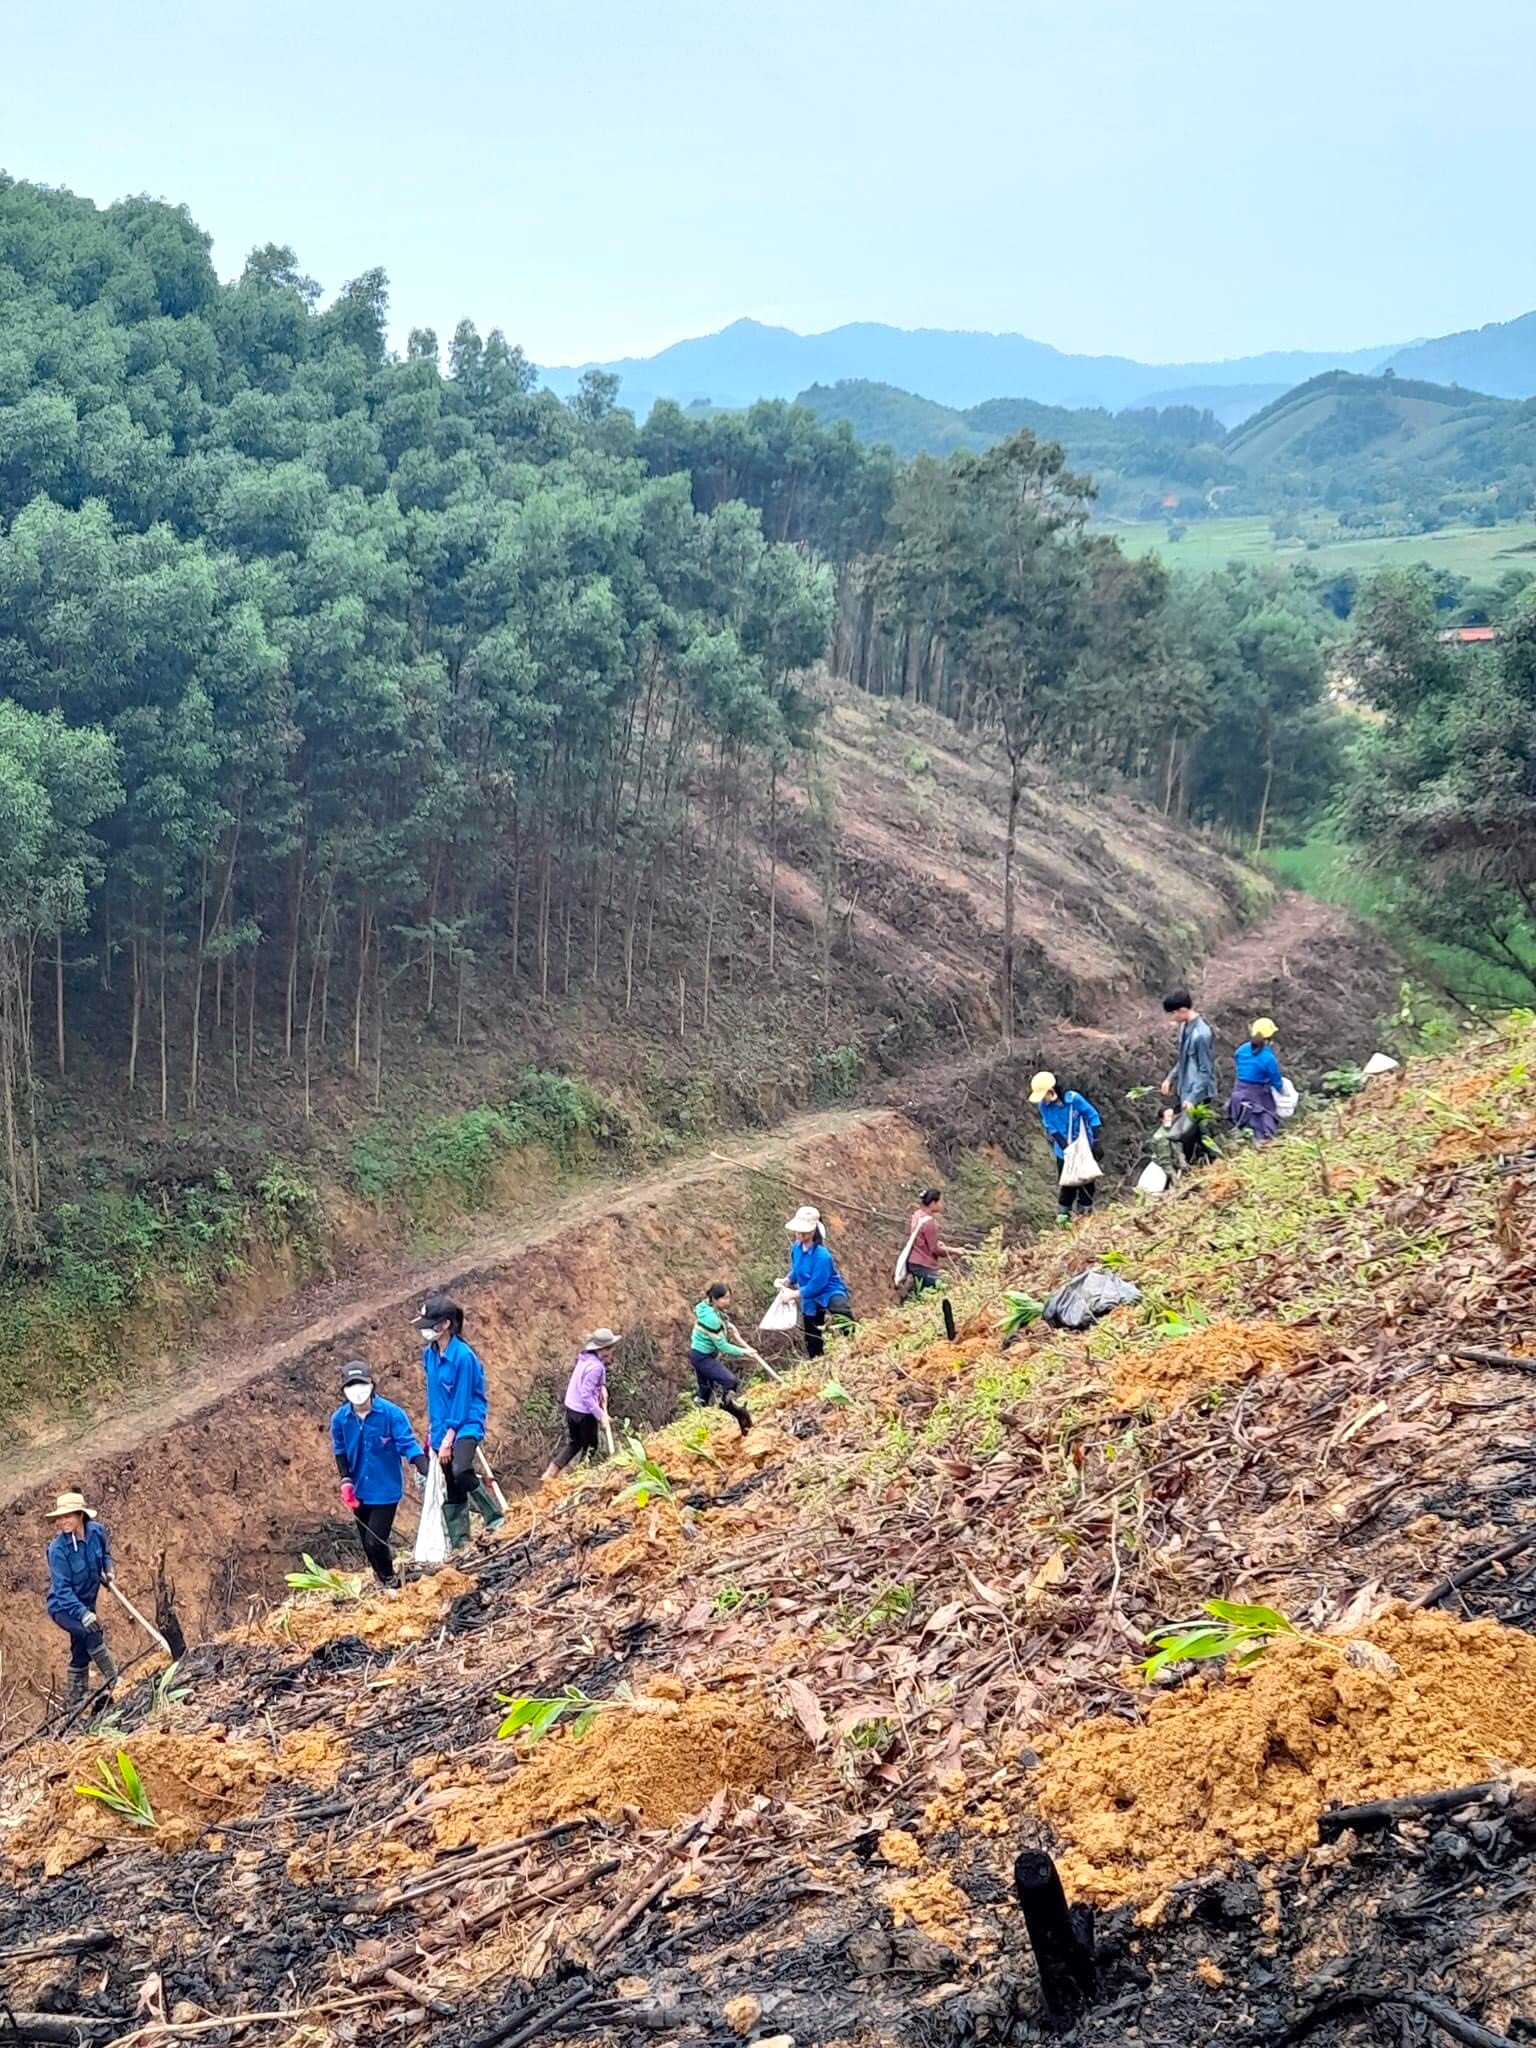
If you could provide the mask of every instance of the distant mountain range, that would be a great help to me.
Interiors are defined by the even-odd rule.
[[[543,369],[544,381],[562,397],[574,391],[584,370],[597,368],[621,377],[620,402],[643,418],[657,397],[734,409],[764,397],[791,397],[808,386],[856,379],[891,384],[951,407],[968,407],[1005,393],[1063,406],[1120,408],[1152,402],[1185,403],[1189,386],[1224,391],[1233,386],[1261,387],[1267,397],[1330,368],[1375,371],[1397,354],[1401,344],[1338,352],[1281,351],[1220,362],[1150,365],[1124,357],[1073,355],[1020,335],[927,329],[907,330],[877,323],[854,323],[812,336],[742,318],[715,335],[680,341],[650,357]]]
[[[1123,357],[1070,354],[1024,336],[854,323],[812,336],[742,318],[716,334],[681,341],[649,357],[543,369],[544,380],[557,394],[570,395],[586,369],[603,369],[621,378],[620,402],[642,419],[658,397],[727,409],[850,381],[891,385],[953,409],[966,409],[1004,394],[1067,408],[1191,405],[1212,411],[1226,428],[1235,426],[1289,388],[1333,369],[1369,374],[1390,367],[1400,374],[1512,398],[1536,396],[1536,318],[1536,311],[1515,320],[1430,340],[1345,351],[1279,351],[1215,362],[1149,364]]]

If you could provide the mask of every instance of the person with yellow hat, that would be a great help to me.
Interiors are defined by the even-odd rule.
[[[72,1707],[85,1699],[89,1667],[94,1661],[104,1686],[114,1684],[118,1674],[95,1609],[102,1584],[111,1584],[114,1574],[107,1533],[81,1492],[69,1491],[59,1494],[47,1517],[57,1528],[46,1549],[51,1583],[46,1607],[50,1618],[69,1635],[71,1648],[67,1701]]]
[[[1275,1092],[1283,1086],[1283,1074],[1272,1043],[1279,1029],[1274,1020],[1266,1015],[1253,1020],[1248,1038],[1237,1046],[1234,1055],[1235,1083],[1227,1104],[1228,1121],[1240,1132],[1247,1131],[1256,1143],[1265,1144],[1274,1138],[1279,1127]]]
[[[1095,1182],[1091,1180],[1065,1187],[1059,1185],[1059,1171],[1068,1145],[1081,1133],[1087,1133],[1096,1160],[1100,1155],[1101,1114],[1087,1098],[1075,1090],[1061,1088],[1054,1073],[1042,1070],[1032,1077],[1029,1100],[1039,1113],[1041,1124],[1058,1168],[1057,1227],[1069,1226],[1074,1208],[1085,1215],[1093,1209]]]

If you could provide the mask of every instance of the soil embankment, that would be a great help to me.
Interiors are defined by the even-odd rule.
[[[1124,1090],[1159,1076],[1170,1034],[1152,993],[1118,999],[1097,1029],[1060,1024],[1022,1039],[1009,1059],[971,1055],[889,1088],[885,1103],[809,1115],[641,1181],[622,1193],[600,1187],[486,1235],[454,1256],[412,1265],[387,1286],[304,1313],[301,1301],[239,1345],[206,1343],[174,1387],[98,1422],[0,1481],[0,1652],[12,1677],[55,1671],[62,1641],[42,1617],[41,1508],[56,1487],[81,1483],[110,1524],[125,1585],[145,1594],[164,1558],[183,1621],[201,1636],[275,1597],[301,1551],[331,1554],[348,1540],[324,1430],[347,1358],[367,1358],[383,1390],[420,1414],[420,1368],[411,1323],[423,1292],[446,1285],[464,1299],[491,1384],[490,1450],[508,1492],[536,1477],[558,1432],[560,1397],[573,1346],[584,1328],[607,1321],[627,1334],[614,1410],[646,1422],[665,1418],[686,1383],[686,1320],[700,1289],[718,1274],[759,1296],[784,1253],[783,1218],[803,1198],[821,1203],[861,1311],[883,1309],[912,1191],[933,1172],[979,1151],[1045,1168],[1027,1083],[1036,1066],[1051,1065],[1105,1107],[1114,1170],[1128,1175],[1147,1113],[1126,1108]],[[1212,958],[1196,986],[1224,1045],[1263,1007],[1285,1020],[1287,1060],[1304,1075],[1366,1052],[1396,983],[1391,956],[1344,914],[1297,896]]]

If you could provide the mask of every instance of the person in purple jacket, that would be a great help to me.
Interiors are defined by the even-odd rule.
[[[622,1338],[609,1328],[598,1328],[587,1337],[573,1367],[564,1398],[567,1440],[552,1458],[542,1477],[547,1480],[560,1472],[574,1460],[599,1451],[600,1431],[609,1425],[607,1379],[609,1360]]]

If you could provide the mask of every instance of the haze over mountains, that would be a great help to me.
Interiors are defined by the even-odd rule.
[[[1520,399],[1536,394],[1536,314],[1435,339],[1340,351],[1277,351],[1219,361],[1153,365],[1122,356],[1071,354],[1022,335],[927,329],[907,330],[872,322],[852,323],[812,336],[742,318],[716,334],[680,341],[650,357],[544,368],[543,378],[559,395],[571,394],[584,370],[597,368],[621,377],[620,402],[642,419],[658,398],[730,408],[773,397],[792,398],[813,385],[862,380],[890,385],[960,409],[1003,395],[1074,408],[1190,404],[1209,408],[1230,427],[1287,389],[1331,369],[1368,374],[1390,367],[1400,373]]]

